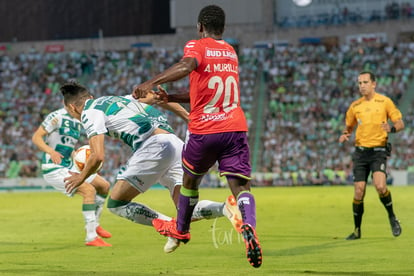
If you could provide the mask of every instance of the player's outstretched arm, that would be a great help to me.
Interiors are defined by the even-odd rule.
[[[169,95],[168,95],[167,91],[160,86],[158,86],[159,91],[152,91],[148,92],[146,96],[143,98],[141,98],[137,101],[142,102],[151,105],[157,104],[158,105],[164,109],[168,110],[172,112],[181,118],[187,123],[189,122],[189,114],[187,110],[182,106],[179,104],[175,102],[169,102],[168,99]]]
[[[154,87],[161,84],[178,80],[183,78],[190,74],[197,66],[197,62],[195,58],[191,58],[187,57],[188,58],[184,58],[180,61],[153,78],[139,85],[135,86],[132,93],[133,97],[137,99],[145,97],[148,92]]]
[[[171,102],[167,102],[169,103],[165,103],[157,104],[161,107],[172,112],[181,118],[187,123],[189,122],[189,114],[187,110],[184,107],[177,103]]]
[[[188,91],[187,93],[173,94],[168,94],[167,92],[162,86],[158,85],[158,91],[154,91],[157,102],[155,103],[159,104],[171,102],[180,103],[189,103],[190,101],[190,97]]]

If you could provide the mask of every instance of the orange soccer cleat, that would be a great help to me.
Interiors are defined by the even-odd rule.
[[[111,247],[112,245],[104,241],[99,237],[97,237],[93,240],[85,243],[85,245],[89,246],[104,247]]]
[[[100,237],[105,238],[111,238],[112,236],[112,234],[104,229],[100,226],[96,227],[96,232]]]
[[[241,233],[241,227],[243,223],[241,214],[237,204],[237,202],[234,196],[232,195],[231,195],[227,197],[225,204],[225,210],[224,212],[226,216],[230,221],[237,232]]]
[[[169,237],[174,238],[184,243],[184,244],[188,242],[190,239],[190,234],[189,232],[181,233],[177,230],[176,225],[176,220],[167,221],[160,219],[153,219],[152,223],[155,229],[162,235]]]

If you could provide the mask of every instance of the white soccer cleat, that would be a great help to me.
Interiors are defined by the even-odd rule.
[[[170,237],[168,237],[167,241],[164,247],[164,252],[166,253],[170,253],[174,251],[179,247],[180,243],[181,242],[177,239]]]
[[[232,195],[231,195],[227,197],[225,204],[224,213],[225,215],[230,221],[237,232],[241,233],[241,227],[243,223],[241,213],[238,207],[237,202],[234,196]]]

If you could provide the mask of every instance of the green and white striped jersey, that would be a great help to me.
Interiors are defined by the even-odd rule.
[[[82,123],[88,138],[101,134],[105,134],[111,137],[119,139],[136,151],[141,145],[153,132],[157,127],[173,133],[172,127],[168,124],[166,116],[158,110],[152,106],[127,97],[117,96],[104,96],[96,99],[87,100],[81,116]]]
[[[50,155],[46,153],[43,154],[42,165],[44,172],[58,168],[62,166],[66,167],[70,167],[72,163],[71,155],[80,136],[81,132],[81,125],[80,121],[70,116],[64,108],[61,108],[47,115],[47,116],[41,124],[48,133],[48,134],[45,138],[45,142],[52,148],[63,155],[62,161],[60,165],[56,164],[50,159]]]

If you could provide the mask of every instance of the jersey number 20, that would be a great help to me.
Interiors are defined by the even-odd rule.
[[[239,94],[238,87],[236,79],[232,76],[228,76],[225,80],[218,76],[213,76],[208,83],[208,88],[212,89],[216,89],[213,99],[208,103],[204,106],[204,112],[209,114],[213,113],[217,113],[221,111],[228,112],[237,107],[239,102]],[[222,107],[216,106],[219,101],[222,97],[224,97],[222,101]]]

